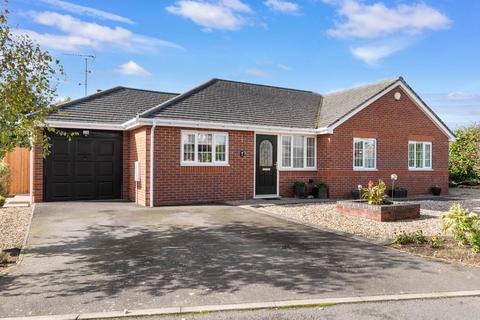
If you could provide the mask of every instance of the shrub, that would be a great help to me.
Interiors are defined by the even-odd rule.
[[[459,129],[454,132],[457,138],[456,141],[452,142],[449,147],[449,162],[450,178],[454,181],[458,182],[476,180],[480,180],[480,124],[475,124],[471,126]]]
[[[6,198],[0,195],[0,207],[3,207],[4,203],[5,205]]]
[[[470,245],[475,252],[480,252],[480,216],[470,212],[457,203],[452,205],[449,211],[441,217],[444,232],[451,232],[457,242],[461,245]]]
[[[395,244],[403,245],[412,244],[424,244],[428,243],[427,237],[424,236],[422,231],[420,230],[416,230],[418,231],[408,233],[404,231],[403,231],[399,234],[395,236],[395,238],[393,242]]]
[[[302,197],[306,196],[307,186],[305,182],[301,181],[297,181],[293,183],[294,194],[298,197]]]
[[[386,201],[387,197],[385,193],[386,187],[385,183],[381,180],[380,179],[378,185],[374,185],[373,181],[369,181],[368,186],[362,190],[362,198],[367,201],[368,204],[381,205],[386,203]]]
[[[480,253],[480,229],[475,230],[477,231],[472,232],[472,233],[469,237],[469,243],[475,253]]]
[[[444,232],[451,232],[456,240],[462,245],[468,244],[468,238],[470,234],[477,229],[479,222],[479,217],[476,215],[471,213],[467,210],[463,208],[460,204],[456,203],[451,206],[449,211],[441,216],[442,225]]]
[[[10,183],[10,170],[7,164],[0,161],[0,195],[5,196],[7,196],[9,191]]]

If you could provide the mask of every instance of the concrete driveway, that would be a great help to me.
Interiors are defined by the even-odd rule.
[[[480,289],[480,273],[478,269],[462,267],[429,261],[348,237],[322,231],[232,206],[197,206],[145,209],[128,203],[89,202],[85,203],[52,203],[36,205],[27,252],[23,261],[13,272],[0,278],[0,317],[106,311],[160,307],[203,305],[331,297]]]

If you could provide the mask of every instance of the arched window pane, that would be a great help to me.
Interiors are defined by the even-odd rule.
[[[273,164],[273,146],[271,142],[267,140],[265,140],[260,143],[259,152],[259,160],[260,166],[265,167],[271,167]]]

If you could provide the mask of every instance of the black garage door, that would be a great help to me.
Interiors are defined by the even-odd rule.
[[[121,172],[122,168],[121,150],[122,144],[121,133],[116,132],[86,131],[80,130],[78,136],[74,136],[69,142],[66,137],[56,136],[51,136],[52,149],[50,154],[45,160],[45,201],[97,200],[106,199],[119,199],[121,195]]]

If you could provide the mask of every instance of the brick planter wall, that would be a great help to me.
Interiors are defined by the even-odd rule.
[[[393,221],[409,219],[415,219],[420,217],[420,204],[409,204],[397,203],[390,205],[372,205],[360,200],[355,200],[353,201],[341,201],[337,202],[337,212],[351,216],[362,217],[377,221]]]

